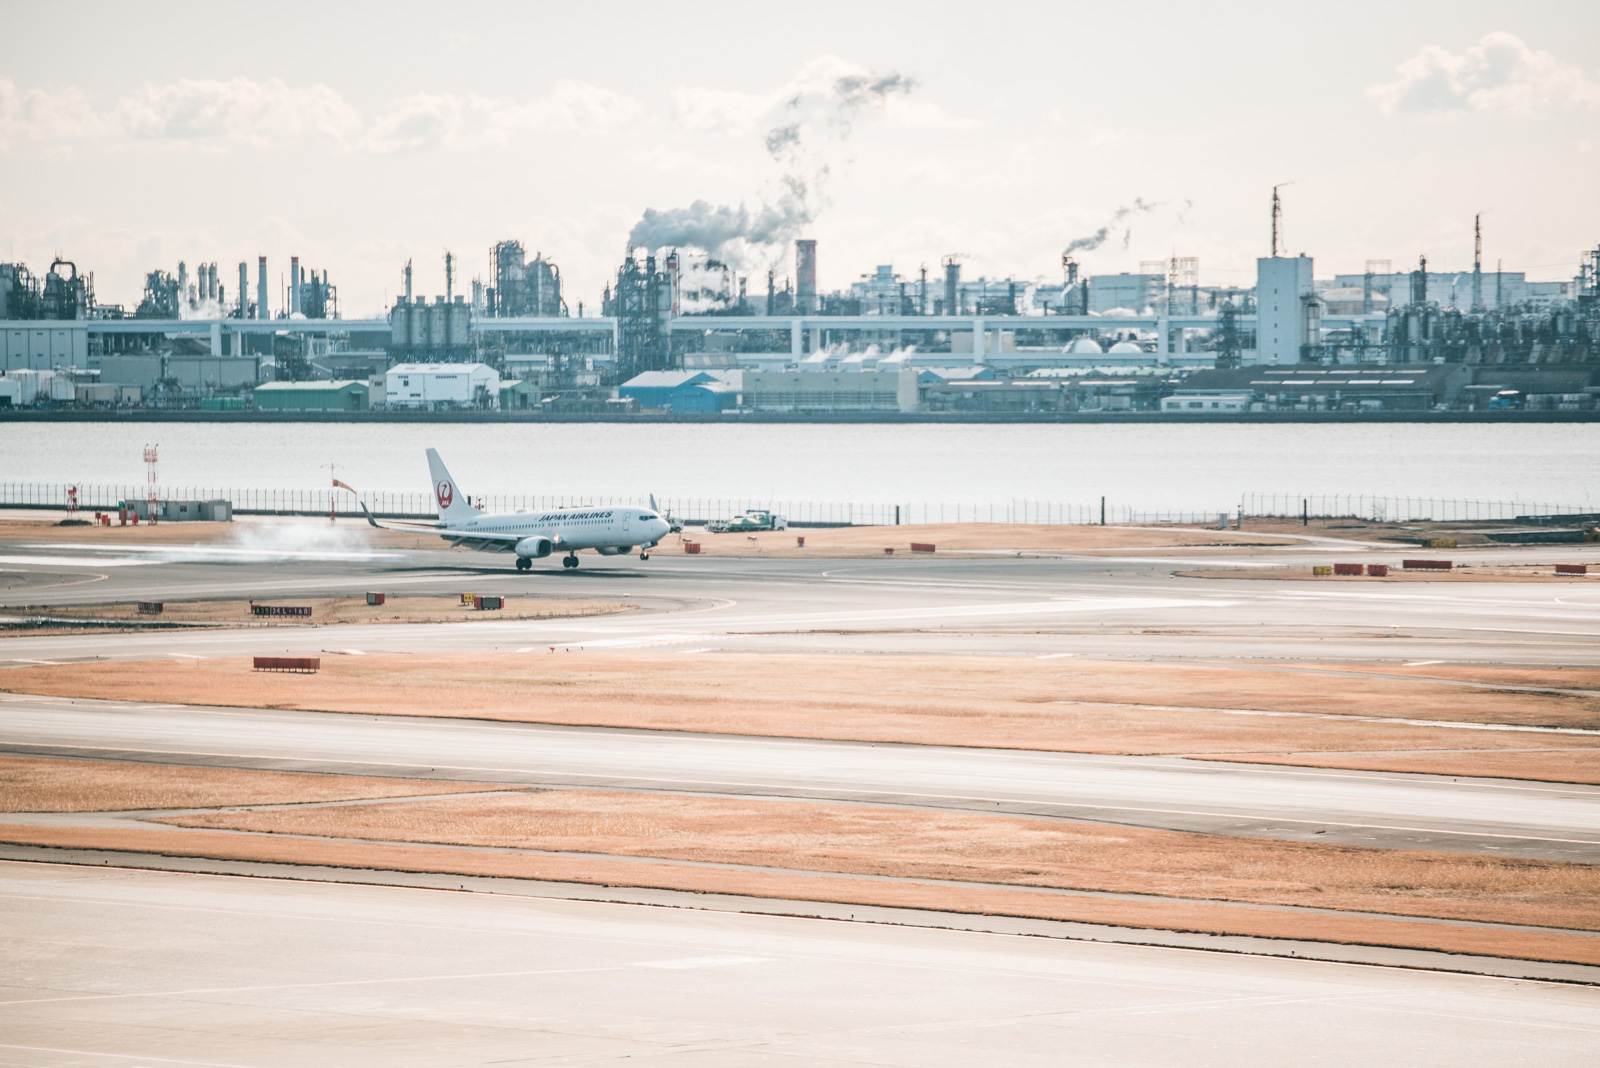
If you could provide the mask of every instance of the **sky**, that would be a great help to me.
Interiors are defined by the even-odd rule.
[[[562,268],[569,307],[592,314],[631,241],[703,243],[750,275],[752,291],[793,272],[792,238],[816,238],[820,288],[837,290],[884,263],[910,278],[956,254],[968,275],[1058,282],[1067,246],[1089,274],[1138,270],[1141,260],[1197,255],[1203,282],[1253,284],[1255,257],[1269,253],[1271,187],[1282,183],[1286,249],[1315,257],[1318,278],[1384,259],[1405,270],[1425,253],[1433,270],[1471,269],[1473,215],[1483,213],[1485,261],[1541,279],[1571,278],[1582,250],[1600,245],[1600,4],[1586,2],[1222,3],[1071,4],[833,3],[676,7],[654,3],[138,5],[81,1],[70,9],[0,0],[0,261],[23,261],[41,275],[57,253],[94,273],[99,301],[136,306],[146,271],[214,261],[231,293],[240,261],[266,255],[275,292],[293,254],[335,282],[345,317],[377,314],[394,301],[410,258],[421,295],[444,292],[444,250],[457,254],[461,279],[488,275],[493,243],[514,237]]]

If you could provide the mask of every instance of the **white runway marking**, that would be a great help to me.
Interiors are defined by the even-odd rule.
[[[85,558],[46,556],[0,556],[0,563],[99,568],[143,565],[159,562],[155,560],[121,559],[100,557],[94,558]]]

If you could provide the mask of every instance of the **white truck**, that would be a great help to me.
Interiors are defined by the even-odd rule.
[[[761,509],[751,509],[729,520],[718,520],[707,523],[706,528],[708,533],[774,531],[787,529],[787,518]]]

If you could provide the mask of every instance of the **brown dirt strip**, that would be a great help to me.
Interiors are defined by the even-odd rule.
[[[0,841],[74,849],[98,849],[227,860],[248,860],[357,869],[462,874],[802,900],[1060,920],[1146,928],[1436,950],[1453,953],[1600,965],[1600,939],[1578,935],[1451,926],[1418,922],[1162,902],[1055,896],[1031,892],[870,881],[818,875],[800,875],[481,851],[447,851],[425,847],[291,839],[189,831],[111,830],[0,824]]]
[[[1391,562],[1391,569],[1387,577],[1357,576],[1315,576],[1311,567],[1239,568],[1175,571],[1176,577],[1197,579],[1300,580],[1333,583],[1437,582],[1508,583],[1593,583],[1600,579],[1600,570],[1587,576],[1555,575],[1552,565],[1526,565],[1526,570],[1510,567],[1478,567],[1458,568],[1448,571],[1403,571],[1397,559]],[[1348,562],[1368,563],[1373,561],[1365,557]],[[1444,550],[1426,550],[1430,556],[1436,556]]]
[[[806,528],[759,533],[753,547],[744,533],[708,534],[692,526],[685,537],[702,543],[701,555],[738,556],[882,556],[884,547],[895,547],[897,554],[909,553],[910,542],[933,542],[943,551],[1013,549],[1068,552],[1089,549],[1130,548],[1173,548],[1195,545],[1260,546],[1294,544],[1290,538],[1254,536],[1246,532],[1078,525],[953,523],[943,524]],[[0,542],[13,541],[100,544],[228,544],[246,535],[267,534],[284,529],[336,530],[356,543],[378,549],[441,549],[445,544],[438,536],[370,528],[363,519],[341,518],[335,523],[312,517],[240,517],[232,523],[171,523],[122,527],[59,527],[64,513],[41,513],[38,519],[0,519]],[[680,538],[673,534],[657,549],[681,555]],[[797,537],[806,537],[806,549],[797,548]]]
[[[504,606],[497,610],[479,610],[461,603],[460,596],[410,596],[387,599],[385,605],[369,606],[364,597],[326,598],[283,598],[269,601],[217,600],[166,602],[161,615],[140,615],[136,603],[60,606],[32,605],[3,609],[3,615],[47,617],[51,619],[208,624],[220,626],[254,626],[359,623],[428,623],[552,619],[606,614],[633,609],[631,604],[590,600],[543,598],[520,591],[504,593],[490,581],[464,580],[472,589],[462,591],[504,597]],[[256,617],[252,611],[252,603],[310,607],[310,619],[294,617]]]
[[[497,785],[401,779],[29,757],[0,756],[0,812],[92,812],[336,801],[506,789]]]
[[[158,820],[176,826],[303,836],[598,854],[703,863],[777,867],[803,871],[1144,894],[1600,931],[1600,866],[1435,852],[1328,845],[1077,823],[1043,818],[935,812],[871,806],[665,794],[566,790],[303,808],[190,814]]]
[[[1415,679],[1458,686],[1493,687],[1514,687],[1563,696],[1600,697],[1600,670],[1566,667],[1546,667],[1524,668],[1444,663],[1367,665],[1308,662],[1267,665],[1217,661],[1211,663],[1265,672],[1358,675],[1368,678]]]
[[[330,530],[349,541],[351,546],[382,549],[439,548],[443,543],[435,536],[380,530],[368,526],[364,519],[344,517],[333,523],[325,517],[239,516],[232,523],[178,522],[117,526],[114,509],[111,526],[60,526],[65,512],[38,512],[36,517],[21,518],[13,517],[0,518],[0,542],[88,544],[105,547],[120,545],[256,545],[255,539],[270,538],[282,531],[313,531],[324,538]],[[95,509],[80,512],[80,519],[91,520]]]
[[[1072,552],[1112,549],[1167,549],[1191,546],[1235,546],[1252,547],[1294,545],[1292,538],[1254,536],[1247,532],[1130,527],[968,523],[830,528],[798,528],[785,531],[710,534],[693,527],[664,541],[658,551],[681,555],[684,540],[700,544],[700,556],[737,557],[883,557],[888,547],[897,555],[911,554],[911,543],[934,544],[937,553],[1012,550],[1028,552]],[[804,537],[805,548],[798,548],[798,539]]]
[[[1134,755],[1202,753],[1215,758],[1288,757],[1306,764],[1323,751],[1342,761],[1364,751],[1441,751],[1436,774],[1493,775],[1508,765],[1478,759],[1502,750],[1561,749],[1564,755],[1515,757],[1525,777],[1600,784],[1600,736],[1469,730],[1340,718],[1393,715],[1404,719],[1600,728],[1600,695],[1498,689],[1524,685],[1581,691],[1600,682],[1595,671],[1370,667],[1266,672],[1243,666],[965,657],[889,657],[721,655],[695,658],[606,653],[324,657],[321,674],[310,676],[257,673],[241,660],[188,661],[180,673],[167,661],[41,666],[0,671],[0,690],[60,696],[400,715],[450,716],[555,724]],[[1210,708],[1310,713],[1327,719],[1210,712]]]

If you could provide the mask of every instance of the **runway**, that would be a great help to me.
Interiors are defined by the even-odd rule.
[[[1005,935],[493,895],[0,862],[0,1060],[27,1065],[428,1065],[500,1063],[592,1064],[630,1059],[665,1065],[766,1064],[935,1066],[1183,1063],[1200,1067],[1288,1064],[1591,1065],[1600,1053],[1600,989],[1434,972]]]
[[[1402,662],[1417,659],[1520,665],[1600,666],[1600,583],[1329,583],[1180,578],[1173,572],[1200,567],[1258,568],[1328,562],[1330,551],[1322,547],[1192,549],[1151,553],[832,560],[691,558],[660,553],[649,561],[587,557],[579,571],[544,570],[518,575],[494,555],[462,552],[226,553],[176,547],[166,552],[100,551],[45,542],[8,548],[0,570],[2,604],[69,604],[204,597],[274,599],[380,590],[396,594],[475,592],[619,600],[638,610],[608,617],[529,623],[474,622],[473,626],[381,625],[12,637],[0,640],[0,666],[27,661],[290,654],[349,648],[370,652],[514,650],[527,647],[692,648],[770,652],[924,652],[1144,658],[1214,657]],[[1600,561],[1600,548],[1562,546],[1538,549],[1540,556]],[[1495,549],[1456,553],[1459,558],[1526,559],[1529,550]],[[1360,560],[1371,551],[1357,547],[1338,554]]]
[[[1130,757],[550,726],[449,719],[137,704],[0,695],[0,751],[255,768],[872,803],[990,813],[1021,813],[1145,827],[1345,844],[1441,850],[1600,863],[1600,787],[1192,761],[1179,757]]]

